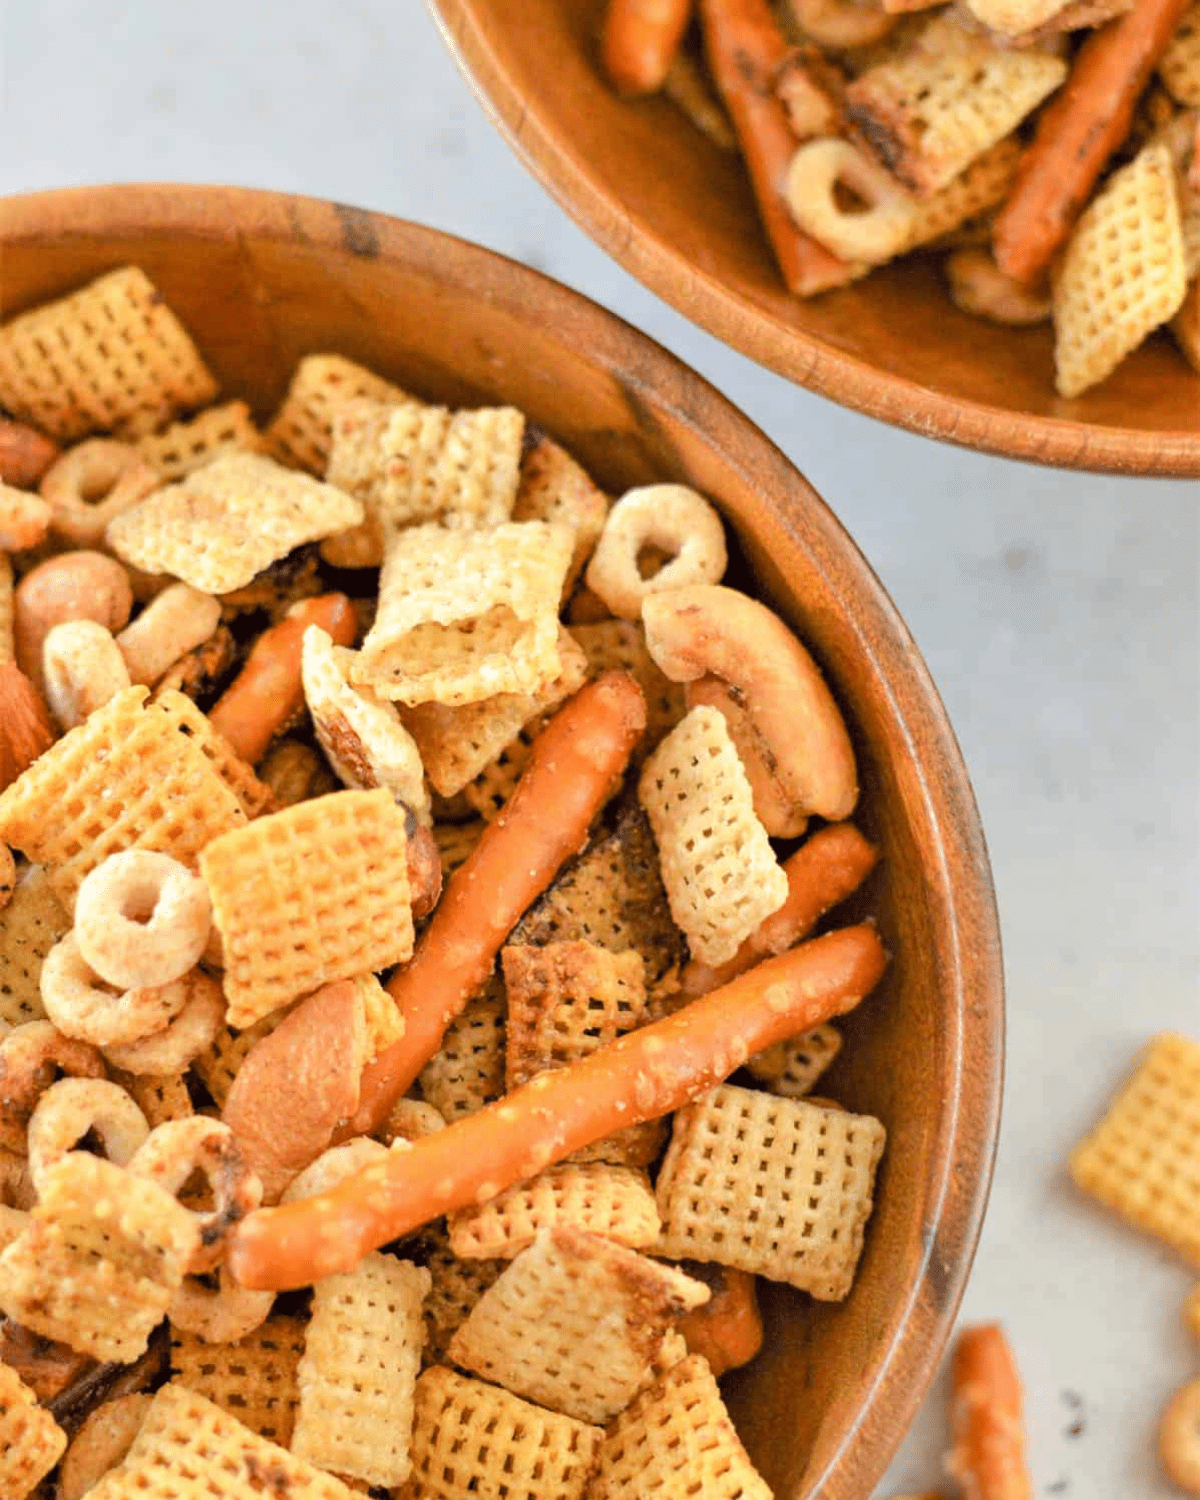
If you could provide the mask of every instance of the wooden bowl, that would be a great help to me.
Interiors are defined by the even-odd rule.
[[[872,274],[866,281],[807,301],[789,296],[779,278],[739,159],[715,148],[667,100],[621,101],[597,73],[595,40],[604,0],[430,0],[450,47],[496,123],[522,159],[591,237],[653,291],[722,341],[795,382],[854,409],[931,437],[1011,457],[1084,470],[1165,476],[1200,475],[1200,382],[1164,333],[1155,336],[1100,387],[1077,400],[1063,400],[1054,392],[1051,330],[997,328],[959,312],[949,300],[936,259],[916,256]]]
[[[831,512],[777,449],[711,387],[646,337],[566,288],[503,258],[429,230],[333,204],[245,190],[129,186],[37,195],[0,202],[0,311],[6,317],[125,263],[141,264],[190,328],[229,395],[245,396],[263,416],[273,410],[300,355],[332,349],[363,362],[426,397],[452,403],[513,402],[565,443],[611,491],[653,480],[686,481],[715,498],[739,542],[738,567],[801,633],[826,671],[853,727],[863,779],[862,824],[882,845],[886,863],[861,895],[859,912],[876,912],[894,960],[882,987],[847,1024],[847,1045],[828,1088],[848,1105],[880,1116],[890,1133],[859,1276],[847,1303],[821,1306],[784,1288],[772,1288],[764,1301],[769,1331],[765,1354],[727,1382],[731,1406],[747,1445],[780,1500],[860,1500],[884,1469],[935,1370],[967,1276],[987,1194],[1000,1099],[1003,1005],[997,922],[986,851],[970,787],[950,726],[914,643],[877,580]]]

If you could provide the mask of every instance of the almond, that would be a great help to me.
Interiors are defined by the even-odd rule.
[[[0,661],[0,791],[4,790],[56,741],[57,735],[48,711],[39,693],[27,676],[12,661]]]
[[[60,452],[58,445],[32,427],[7,419],[0,419],[0,482],[23,489],[34,489]]]

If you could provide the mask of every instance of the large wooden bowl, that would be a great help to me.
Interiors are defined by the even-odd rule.
[[[226,390],[269,414],[301,354],[335,349],[429,397],[453,403],[513,402],[573,450],[611,491],[655,479],[684,480],[715,498],[739,542],[741,575],[789,618],[823,664],[852,726],[863,773],[862,823],[884,849],[885,864],[862,895],[860,910],[876,912],[894,960],[883,986],[852,1020],[830,1093],[886,1122],[889,1138],[858,1281],[845,1305],[819,1305],[779,1287],[766,1298],[769,1342],[754,1366],[727,1382],[731,1405],[748,1447],[781,1500],[861,1500],[886,1465],[935,1369],[964,1285],[983,1213],[998,1122],[1003,1022],[1001,959],[987,855],[968,779],[946,715],[912,640],[874,575],[830,511],[777,449],[706,383],[641,334],[572,292],[512,262],[429,230],[327,203],[248,191],[173,187],[87,189],[0,201],[0,310],[8,316],[126,262],[142,265],[196,336]]]
[[[524,162],[593,239],[659,296],[726,343],[799,384],[852,408],[927,436],[1016,458],[1092,471],[1185,476],[1200,475],[1200,383],[1165,334],[1156,335],[1099,388],[1074,401],[1062,400],[1054,391],[1051,331],[995,328],[956,310],[946,293],[934,259],[913,256],[854,285],[805,302],[787,294],[777,274],[739,160],[712,146],[664,99],[630,103],[617,99],[597,74],[595,38],[604,0],[430,0],[451,48],[491,115]]]

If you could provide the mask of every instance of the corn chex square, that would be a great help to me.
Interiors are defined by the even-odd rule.
[[[45,866],[53,890],[69,911],[85,876],[111,854],[138,847],[165,853],[193,867],[201,850],[216,836],[246,825],[246,812],[196,738],[180,730],[181,719],[169,708],[160,712],[146,704],[147,688],[134,686],[121,692],[57,742],[0,795],[0,839],[25,853],[32,862]]]
[[[413,940],[405,813],[385,790],[338,792],[289,807],[212,841],[201,855],[200,868],[212,901],[213,919],[223,944],[229,1025],[247,1027],[283,1005],[330,982],[380,970],[411,957]]]
[[[645,643],[645,632],[640,622],[614,619],[572,626],[571,632],[587,658],[590,677],[611,669],[624,670],[633,676],[642,690],[646,706],[647,724],[641,745],[653,748],[683,717],[686,710],[683,685],[671,682],[652,659]]]
[[[1069,1168],[1076,1185],[1137,1227],[1176,1248],[1194,1264],[1200,1264],[1200,1043],[1177,1034],[1158,1035],[1147,1047],[1137,1067],[1097,1128],[1076,1148]]]
[[[40,992],[40,977],[43,961],[50,950],[71,926],[71,920],[52,890],[45,871],[39,865],[25,868],[6,907],[0,908],[0,1030],[42,1018],[45,1014]]]
[[[602,1433],[598,1428],[537,1407],[508,1392],[439,1366],[426,1370],[417,1382],[413,1436],[413,1480],[405,1500],[458,1500],[466,1494],[478,1500],[584,1500]]]
[[[588,1500],[682,1500],[688,1496],[703,1496],[703,1500],[772,1500],[772,1492],[755,1470],[735,1430],[707,1361],[695,1354],[673,1365],[641,1392],[608,1429],[599,1448],[597,1471]]]
[[[643,1170],[601,1163],[562,1162],[551,1166],[531,1181],[511,1187],[486,1203],[447,1216],[450,1249],[460,1258],[510,1259],[528,1247],[542,1230],[566,1227],[597,1234],[633,1249],[654,1245],[661,1227],[649,1178]]]
[[[505,1027],[506,1005],[503,987],[497,978],[492,978],[482,993],[472,998],[446,1030],[439,1050],[426,1065],[419,1077],[422,1096],[435,1107],[448,1123],[477,1111],[501,1096],[505,1090]]]
[[[176,1074],[160,1075],[126,1073],[109,1065],[113,1080],[130,1095],[141,1110],[151,1130],[160,1124],[169,1121],[191,1118],[195,1112],[184,1077]]]
[[[463,796],[468,805],[487,823],[496,820],[513,794],[528,765],[536,737],[545,723],[545,716],[540,716],[520,730],[500,752],[463,790]]]
[[[263,435],[271,452],[283,463],[305,469],[315,475],[324,475],[328,464],[334,416],[346,403],[364,399],[385,403],[408,403],[414,399],[398,386],[349,359],[337,354],[322,353],[305,356],[296,368],[282,404]]]
[[[178,483],[160,489],[113,520],[106,531],[107,542],[122,561],[153,574],[169,574],[213,595],[225,594],[248,585],[263,570],[298,547],[358,524],[362,518],[362,504],[334,487],[288,469],[261,454],[234,452],[217,458]]]
[[[219,1500],[260,1500],[265,1495],[274,1500],[348,1500],[353,1492],[338,1478],[321,1472],[282,1447],[258,1435],[220,1407],[175,1381],[157,1391],[139,1433],[123,1462],[104,1476],[89,1493],[88,1500]]]
[[[461,1259],[451,1251],[444,1224],[440,1222],[423,1231],[420,1242],[421,1258],[431,1274],[431,1285],[423,1306],[426,1329],[424,1360],[429,1365],[445,1363],[450,1340],[484,1293],[497,1279],[508,1263],[501,1259]]]
[[[134,445],[140,457],[167,483],[175,482],[210,463],[216,458],[231,452],[263,452],[266,445],[252,419],[245,401],[234,401],[208,408],[191,419],[174,423],[161,432],[140,438]]]
[[[302,1318],[277,1314],[235,1342],[214,1344],[181,1329],[171,1327],[171,1374],[178,1384],[216,1404],[258,1435],[286,1448],[290,1445],[299,1395],[297,1370],[305,1342],[305,1322]]]
[[[1170,95],[1179,103],[1188,107],[1200,107],[1200,4],[1193,4],[1185,12],[1172,39],[1159,62],[1159,76]]]
[[[47,1170],[25,1232],[0,1254],[0,1310],[20,1324],[102,1361],[129,1363],[145,1352],[151,1332],[163,1319],[200,1239],[195,1218],[162,1188],[86,1152],[71,1152]]]
[[[14,1369],[0,1361],[0,1492],[9,1500],[23,1500],[58,1461],[65,1449],[67,1438],[49,1411],[42,1407]]]
[[[517,493],[512,509],[512,520],[540,520],[564,525],[573,533],[574,543],[571,561],[564,584],[564,598],[574,586],[601,534],[611,500],[568,453],[539,429],[527,428],[525,435],[525,444]]]
[[[209,719],[186,694],[171,688],[156,694],[145,711],[151,716],[160,715],[177,734],[189,740],[203,754],[222,781],[233,793],[247,818],[253,819],[275,806],[272,792],[257,776],[251,766],[239,757]]]
[[[883,1125],[873,1118],[724,1084],[674,1115],[671,1141],[655,1188],[664,1231],[655,1252],[674,1259],[712,1261],[790,1284],[823,1301],[840,1301],[849,1293],[872,1207],[874,1176],[887,1137]]]
[[[912,198],[903,240],[896,254],[904,253],[939,239],[991,210],[1007,199],[1014,185],[1023,152],[1018,136],[1013,135],[1005,138],[976,158],[959,176],[928,198]]]
[[[694,708],[657,748],[643,767],[638,794],[658,844],[662,877],[674,919],[686,936],[693,956],[715,967],[732,958],[746,937],[785,902],[789,884],[754,809],[753,792],[722,714],[706,706]]]
[[[1184,245],[1174,164],[1167,144],[1159,142],[1145,147],[1134,160],[1116,172],[1083,213],[1068,244],[1053,289],[1057,390],[1065,397],[1075,397],[1102,380],[1156,328],[1169,321],[1183,304],[1187,288]]]
[[[586,1422],[603,1425],[625,1407],[648,1378],[668,1328],[683,1315],[710,1300],[709,1288],[680,1272],[595,1235],[563,1230],[541,1233],[482,1296],[450,1343],[451,1361],[537,1404]]]
[[[487,824],[480,818],[472,818],[469,822],[455,823],[435,823],[431,830],[439,851],[444,883],[466,861],[478,843]]]
[[[371,1252],[350,1272],[325,1278],[314,1287],[312,1311],[298,1373],[300,1397],[291,1450],[323,1469],[380,1486],[398,1486],[409,1474],[414,1391],[425,1333],[421,1305],[432,1281],[428,1270],[390,1256]]]
[[[381,695],[410,705],[431,701],[454,705],[479,701],[501,693],[536,694],[560,672],[557,608],[571,551],[570,532],[541,522],[508,523],[487,531],[450,529],[432,524],[408,528],[390,540],[380,579],[378,613],[358,656],[354,677]]]
[[[758,1053],[747,1060],[747,1069],[757,1079],[766,1085],[769,1091],[782,1097],[799,1098],[808,1094],[841,1050],[842,1036],[835,1027],[826,1022],[808,1031]]]
[[[869,69],[848,86],[845,97],[848,119],[869,148],[902,183],[918,196],[929,196],[953,181],[979,156],[1013,132],[1019,123],[1066,79],[1066,62],[1036,51],[998,48],[981,41],[942,54],[917,50]]]
[[[135,438],[163,426],[180,410],[206,405],[217,395],[216,383],[191,339],[144,272],[133,266],[111,272],[71,295],[18,316],[0,328],[0,408],[66,442],[97,431],[111,431],[124,438]]]

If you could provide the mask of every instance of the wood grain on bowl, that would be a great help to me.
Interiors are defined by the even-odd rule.
[[[861,1500],[885,1467],[936,1368],[965,1282],[985,1203],[998,1124],[1004,1003],[997,923],[986,852],[971,790],[951,728],[911,638],[880,585],[830,510],[779,452],[706,383],[638,332],[563,287],[504,259],[429,230],[311,200],[225,189],[129,186],[40,195],[0,202],[0,313],[9,316],[127,262],[141,264],[194,335],[225,390],[268,415],[301,354],[332,349],[429,398],[453,403],[512,402],[572,450],[610,491],[662,479],[691,484],[719,504],[736,543],[733,580],[751,584],[797,628],[826,673],[851,726],[862,777],[861,825],[883,850],[882,866],[844,920],[875,912],[894,961],[881,987],[849,1022],[832,1089],[849,1108],[882,1118],[890,1135],[858,1280],[846,1304],[819,1306],[784,1288],[766,1288],[764,1353],[728,1379],[731,1407],[756,1464],[782,1500]]]
[[[653,291],[726,343],[796,382],[851,408],[930,437],[1015,458],[1084,470],[1167,476],[1200,476],[1200,381],[1165,332],[1156,334],[1106,381],[1080,399],[1065,400],[1054,393],[1053,335],[1049,326],[1022,329],[989,325],[958,310],[947,296],[941,271],[932,257],[910,257],[874,273],[864,281],[805,301],[788,295],[762,231],[741,160],[711,143],[664,97],[623,101],[608,88],[597,68],[597,41],[604,0],[430,0],[451,47],[493,118],[525,163],[592,237]]]

